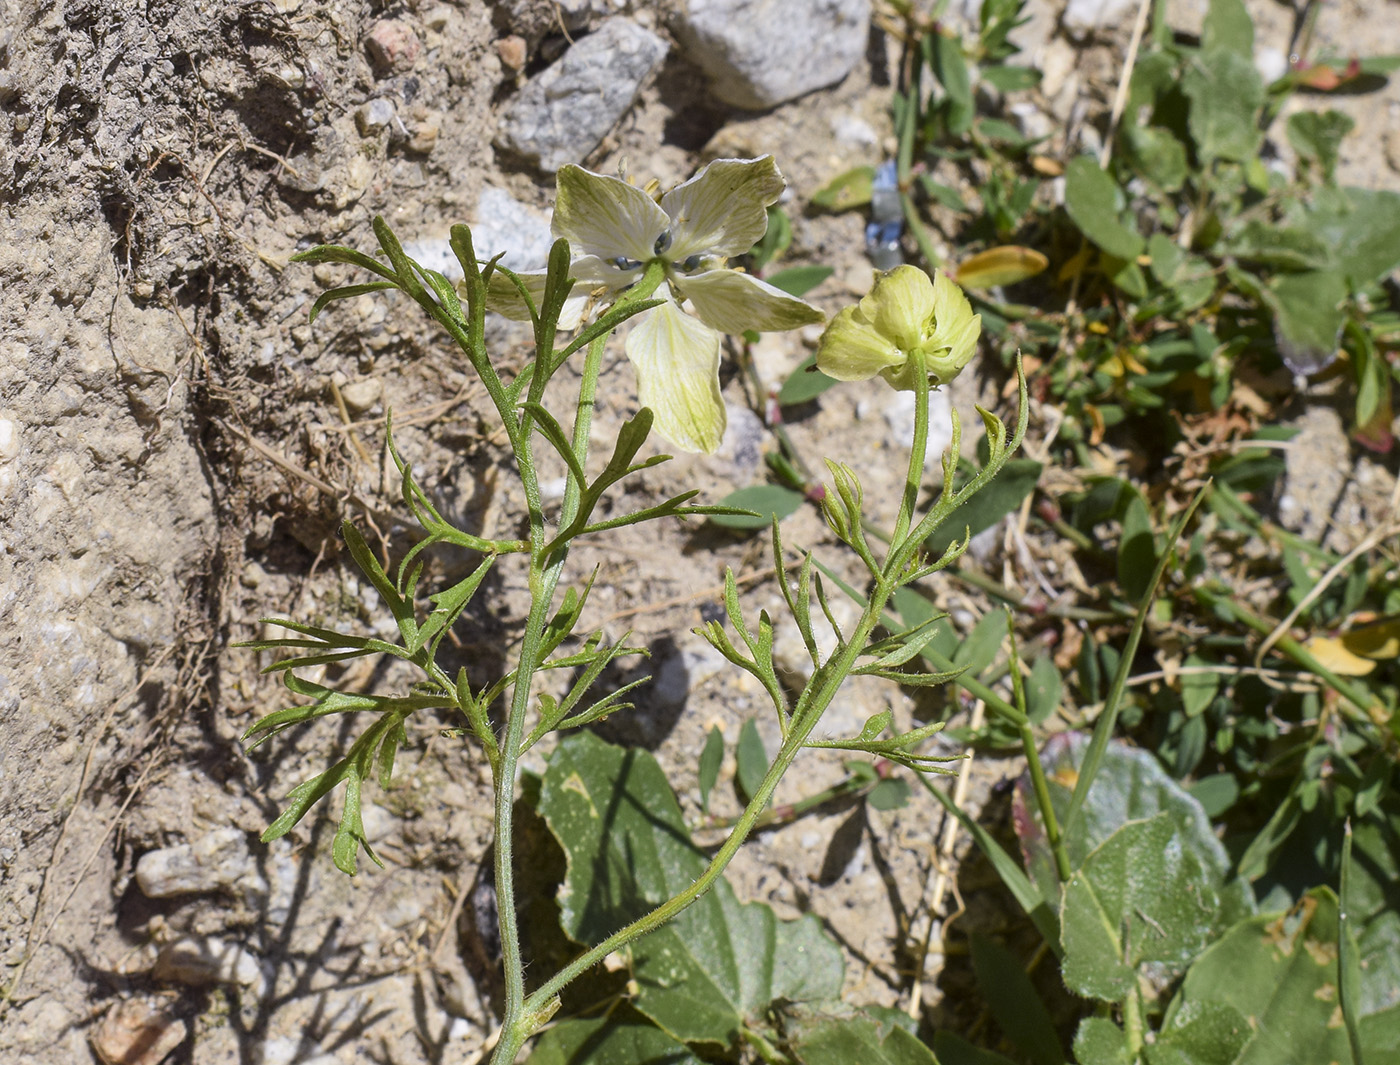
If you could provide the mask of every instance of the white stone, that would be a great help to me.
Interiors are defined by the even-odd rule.
[[[744,109],[763,110],[840,81],[854,68],[866,49],[870,16],[870,0],[684,0],[672,27],[686,55],[712,77],[715,94],[724,102]]]
[[[157,1065],[186,1039],[187,1025],[177,1015],[174,1002],[163,996],[140,996],[118,1002],[94,1029],[90,1038],[94,1051],[106,1065]]]
[[[0,421],[0,463],[9,463],[20,453],[20,437],[18,424],[13,418],[3,417]]]
[[[192,987],[220,984],[233,985],[251,989],[255,995],[265,990],[267,982],[263,965],[257,956],[242,945],[211,936],[189,936],[173,941],[162,948],[151,973],[155,979]]]
[[[348,410],[352,413],[362,413],[371,409],[381,398],[383,390],[382,382],[377,378],[370,377],[340,386],[340,393]]]
[[[727,427],[719,448],[708,461],[711,469],[739,488],[757,479],[763,464],[763,445],[766,438],[766,430],[761,419],[746,405],[726,402]]]
[[[481,191],[472,233],[474,248],[479,259],[488,259],[503,252],[502,264],[515,271],[543,270],[547,266],[549,253],[554,240],[548,219],[541,213],[518,201],[503,189],[487,185]]]
[[[213,830],[193,844],[184,844],[147,852],[138,860],[135,879],[143,893],[150,898],[166,898],[178,895],[214,891],[240,891],[254,896],[265,894],[267,889],[247,848],[246,837],[242,830],[232,827]]]
[[[561,59],[527,83],[503,114],[498,144],[537,162],[540,169],[551,173],[566,164],[579,162],[599,145],[606,134],[634,103],[644,81],[663,59],[670,47],[660,37],[624,18],[610,18],[571,47]]]
[[[1278,48],[1267,46],[1261,46],[1256,49],[1253,59],[1255,68],[1265,83],[1270,84],[1288,74],[1289,65],[1287,56]]]
[[[847,113],[838,113],[832,117],[830,125],[835,139],[842,144],[859,148],[873,148],[879,143],[879,134],[868,122],[858,116]]]
[[[679,706],[685,703],[690,693],[712,678],[726,671],[729,667],[728,661],[714,648],[697,637],[695,643],[664,659],[657,666],[650,689],[651,696],[663,706]]]
[[[361,808],[362,826],[365,838],[369,843],[377,843],[396,834],[399,827],[398,819],[380,806],[364,803]]]
[[[1110,28],[1116,25],[1137,7],[1138,0],[1069,0],[1062,18],[1062,23],[1069,34],[1079,40],[1097,30]]]

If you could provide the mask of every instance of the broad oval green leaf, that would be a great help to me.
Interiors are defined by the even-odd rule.
[[[528,1059],[530,1065],[576,1065],[585,1060],[592,1065],[703,1065],[703,1061],[667,1033],[623,1005],[600,1018],[571,1018],[552,1025],[540,1037]]]
[[[818,207],[833,211],[842,211],[868,204],[871,199],[876,168],[867,165],[854,168],[837,176],[812,195],[811,202]]]
[[[778,394],[778,402],[780,406],[791,406],[811,401],[835,385],[837,381],[817,369],[815,355],[804,360],[785,381]]]
[[[1121,1001],[1137,986],[1140,976],[1149,976],[1160,986],[1184,971],[1193,959],[1241,912],[1238,901],[1227,896],[1223,877],[1194,849],[1184,846],[1171,813],[1163,812],[1147,820],[1127,822],[1091,853],[1065,884],[1060,912],[1064,953],[1062,971],[1066,984],[1078,994],[1111,1002]]]
[[[1204,1062],[1225,1061],[1238,1065],[1275,1065],[1279,1062],[1349,1062],[1353,1059],[1339,1001],[1338,941],[1339,917],[1337,896],[1324,886],[1308,892],[1293,911],[1254,916],[1235,925],[1194,963],[1165,1014],[1158,1041],[1167,1045],[1203,1041],[1192,1029],[1208,1023],[1223,1034],[1234,1016],[1234,1055],[1188,1058]],[[1400,1035],[1400,1007],[1392,1007],[1360,1017],[1360,1041],[1369,1061],[1394,1061]],[[1215,1037],[1229,1050],[1224,1034]]]
[[[1218,880],[1226,884],[1227,916],[1230,921],[1254,911],[1253,895],[1243,880],[1229,879],[1231,862],[1198,801],[1167,774],[1154,754],[1113,740],[1106,747],[1101,765],[1065,844],[1072,870],[1082,868],[1089,854],[1105,842],[1126,820],[1147,820],[1162,812],[1171,814],[1177,847],[1193,851]],[[1014,819],[1026,869],[1046,900],[1057,906],[1060,898],[1060,885],[1033,796],[1029,776],[1023,776],[1017,783],[1014,799]],[[1041,753],[1053,807],[1062,824],[1090,738],[1082,733],[1064,733],[1050,739]]]
[[[872,1009],[803,1017],[788,1025],[787,1033],[791,1050],[800,1065],[937,1065],[934,1055],[906,1026],[911,1023],[906,1016],[901,1020],[894,1010],[879,1010]]]
[[[767,528],[775,518],[780,520],[795,512],[800,506],[804,498],[802,493],[783,486],[766,484],[746,487],[729,494],[719,501],[721,505],[754,511],[757,516],[740,514],[714,514],[707,516],[712,523],[728,528],[743,529]]]
[[[816,265],[791,267],[778,271],[764,278],[767,283],[795,297],[801,297],[811,290],[815,288],[834,273],[833,267]]]
[[[660,766],[648,751],[615,747],[587,732],[565,737],[552,756],[541,787],[539,811],[567,855],[567,871],[559,895],[561,926],[576,941],[595,945],[621,927],[693,885],[709,862],[690,842],[680,808]],[[839,994],[845,968],[840,950],[812,917],[780,922],[766,904],[740,904],[724,878],[667,926],[636,942],[631,949],[632,972],[639,988],[633,1005],[678,1041],[736,1046],[742,1028],[762,1018],[776,1002],[819,1001]]]
[[[1113,180],[1091,156],[1081,155],[1070,162],[1066,172],[1065,207],[1071,218],[1087,238],[1102,250],[1119,259],[1132,260],[1143,251],[1146,241],[1134,230],[1129,228],[1119,220],[1119,191]]]

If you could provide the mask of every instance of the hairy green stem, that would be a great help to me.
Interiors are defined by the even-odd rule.
[[[513,814],[518,763],[525,734],[533,678],[543,664],[542,641],[560,576],[568,556],[568,544],[551,551],[530,444],[529,421],[522,419],[522,439],[513,441],[530,514],[530,567],[528,581],[531,598],[500,755],[494,774],[495,882],[504,980],[502,1038],[492,1061],[512,1062],[524,1038],[507,1054],[507,1033],[533,1034],[554,1010],[539,1011],[538,1003],[551,1001],[533,996],[526,1000],[514,887]],[[589,344],[581,375],[572,445],[580,469],[585,466],[589,449],[591,422],[607,336],[606,332]],[[657,263],[648,268],[642,279],[618,301],[632,303],[648,298],[664,278],[664,265]],[[566,528],[576,515],[584,487],[571,473],[567,482],[557,527]],[[537,360],[553,359],[553,351],[537,351]],[[544,382],[532,382],[532,392],[542,394]]]
[[[1062,884],[1068,880],[1073,871],[1069,858],[1063,833],[1053,806],[1048,784],[1030,723],[1027,719],[1020,724],[1019,730],[1036,800],[1046,832],[1046,837],[1053,854],[1058,876]]]

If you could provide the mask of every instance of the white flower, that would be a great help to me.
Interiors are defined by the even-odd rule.
[[[654,294],[667,302],[636,317],[624,347],[637,375],[640,402],[653,410],[656,430],[681,450],[712,453],[719,447],[726,421],[718,378],[721,334],[786,330],[824,320],[818,309],[746,273],[724,267],[727,258],[745,253],[765,234],[768,204],[774,203],[786,185],[771,156],[751,160],[715,160],[688,181],[657,199],[625,181],[568,165],[558,172],[558,194],[552,225],[554,235],[568,240],[577,256],[570,270],[579,283],[574,292],[584,294],[602,287],[616,294],[639,280],[650,263],[661,261],[666,278]],[[491,308],[513,317],[527,316],[519,294],[503,279],[491,287]],[[532,293],[543,291],[543,275],[522,276]],[[680,309],[688,301],[694,318]]]

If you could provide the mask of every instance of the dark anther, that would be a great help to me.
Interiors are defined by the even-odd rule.
[[[639,261],[629,259],[623,256],[618,256],[608,261],[613,265],[619,269],[625,271],[637,268],[642,265]]]
[[[667,230],[656,238],[653,250],[656,255],[661,255],[671,246],[672,240],[671,231]]]

